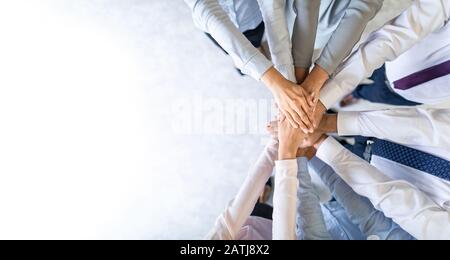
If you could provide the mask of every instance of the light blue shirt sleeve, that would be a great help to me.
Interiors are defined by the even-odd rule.
[[[328,43],[325,47],[320,57],[315,63],[322,67],[330,76],[334,73],[339,65],[347,58],[360,39],[367,25],[375,16],[382,7],[384,0],[351,0],[340,23]]]
[[[299,186],[298,193],[297,216],[297,238],[300,240],[331,240],[331,237],[327,230],[320,204],[320,200],[313,187],[312,184],[308,169],[308,161],[305,157],[297,159],[298,167],[298,172]]]
[[[244,36],[230,19],[217,0],[184,0],[187,5],[191,8],[195,24],[202,30],[210,34],[218,43],[230,56],[233,60],[236,66],[245,74],[249,75],[257,80],[260,80],[264,73],[268,71],[273,65],[261,52],[254,47],[248,39]]]

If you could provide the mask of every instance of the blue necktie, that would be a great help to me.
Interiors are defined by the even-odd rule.
[[[375,139],[372,148],[372,154],[381,157],[385,158],[392,161],[427,173],[440,178],[450,181],[450,162],[446,160],[424,152],[411,148],[384,140]]]

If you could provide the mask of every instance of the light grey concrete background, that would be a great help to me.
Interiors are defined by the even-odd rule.
[[[0,2],[0,28],[2,32],[0,44],[0,69],[4,74],[0,78],[0,145],[0,205],[2,212],[0,219],[0,238],[96,238],[119,239],[200,239],[206,234],[218,215],[232,198],[261,149],[264,136],[257,134],[205,134],[203,129],[198,133],[191,133],[180,128],[198,120],[199,115],[214,121],[218,110],[226,107],[224,102],[240,99],[270,101],[270,95],[262,85],[248,77],[239,77],[230,61],[193,26],[189,11],[182,0],[19,0]],[[398,13],[409,1],[386,0],[384,8],[369,28],[374,29]],[[268,116],[263,102],[259,110],[263,118]],[[203,98],[203,106],[199,109],[195,108],[197,98]],[[259,120],[260,127],[264,126],[264,120]],[[192,116],[192,121],[186,121],[186,117]]]

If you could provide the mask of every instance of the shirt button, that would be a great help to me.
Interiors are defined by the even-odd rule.
[[[378,236],[376,235],[372,235],[368,237],[367,240],[380,240],[382,239]]]

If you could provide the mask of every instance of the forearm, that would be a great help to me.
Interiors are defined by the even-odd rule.
[[[325,115],[320,123],[318,128],[317,131],[319,131],[323,133],[337,133],[338,127],[337,128],[338,115],[336,114],[328,114],[330,115]]]
[[[341,62],[349,55],[354,47],[360,39],[369,21],[371,21],[381,8],[384,0],[355,0],[350,2],[345,14],[336,30],[323,51],[317,63],[321,67],[330,75],[332,75]]]
[[[285,11],[286,4],[286,0],[258,0],[258,4],[259,4],[265,25],[267,38],[272,60],[277,70],[287,79],[295,83],[293,60],[291,53],[291,41],[289,33]]]
[[[286,82],[287,81],[285,77],[274,67],[273,66],[262,75],[261,80],[264,84],[273,94],[281,88],[283,88],[283,86]]]
[[[379,111],[365,112],[340,112],[337,118],[338,135],[349,136],[360,135],[362,136],[379,138],[406,145],[420,145],[427,144],[434,147],[440,147],[447,149],[450,145],[450,139],[447,134],[450,133],[450,109],[404,108],[406,109],[396,109]],[[395,132],[392,128],[384,126],[392,126],[395,125]],[[415,124],[415,128],[410,126]]]
[[[274,207],[273,214],[273,240],[295,240],[296,238],[295,230],[296,216],[297,191],[299,183],[297,177],[297,162],[295,158],[291,160],[281,160],[276,162],[275,189],[273,200]]]
[[[371,34],[366,42],[362,44],[356,52],[351,55],[349,59],[338,68],[333,78],[327,82],[321,93],[321,102],[328,108],[330,108],[345,96],[350,93],[366,78],[370,77],[376,69],[380,68],[385,62],[394,60],[428,35],[443,26],[450,12],[448,0],[416,0],[409,8],[396,18],[390,21],[379,30]]]
[[[327,230],[324,220],[323,214],[320,205],[320,200],[313,187],[308,170],[308,163],[307,158],[297,158],[298,170],[298,178],[299,182],[297,212],[297,238],[301,240],[331,240],[331,237]]]
[[[250,43],[246,37],[239,31],[229,18],[225,11],[221,7],[217,0],[185,0],[189,7],[191,8],[196,24],[200,26],[202,30],[209,33],[219,44],[233,59],[236,66],[241,69],[244,73],[249,75],[258,80],[262,77],[262,75],[273,65],[270,61]]]
[[[406,231],[418,239],[450,239],[450,213],[436,205],[435,203],[413,185],[404,181],[393,180],[389,178],[377,169],[347,150],[336,141],[330,137],[318,145],[317,157],[332,167],[335,171],[354,191],[360,195],[368,198],[376,208],[382,211],[386,217],[391,218]]]
[[[359,195],[352,190],[350,186],[345,183],[334,171],[331,167],[316,157],[310,161],[310,166],[320,177],[325,184],[329,189],[338,203],[343,207],[353,224],[359,227],[360,231],[367,237],[371,235],[377,235],[382,240],[409,240],[413,239],[409,234],[404,231],[389,218],[385,217],[383,213],[375,209],[368,199]]]
[[[223,237],[231,239],[235,239],[238,234],[240,229],[251,214],[258,199],[273,171],[278,152],[278,145],[275,141],[271,140],[264,150],[255,164],[250,170],[247,176],[239,190],[234,200],[219,218],[216,225],[216,231],[209,235],[211,237]]]

